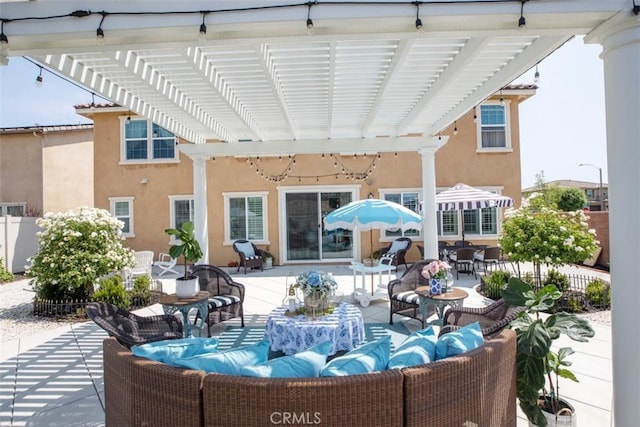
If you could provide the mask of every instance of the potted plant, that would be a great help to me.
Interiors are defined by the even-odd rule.
[[[275,263],[275,256],[271,253],[269,251],[269,247],[266,248],[266,249],[262,251],[263,263],[263,269],[271,269],[273,266],[274,261]]]
[[[184,263],[184,277],[176,279],[176,293],[179,298],[189,298],[195,295],[199,291],[198,280],[196,276],[190,276],[187,266],[189,262],[193,263],[199,260],[204,255],[199,243],[195,237],[193,222],[187,221],[178,229],[169,228],[165,230],[165,233],[176,238],[176,243],[170,247],[169,253],[172,258],[177,258],[183,255]]]
[[[553,307],[562,294],[554,285],[548,285],[536,291],[527,283],[518,278],[511,277],[501,295],[509,305],[527,307],[511,325],[517,335],[517,386],[516,391],[520,407],[532,425],[540,426],[555,425],[575,425],[575,415],[571,404],[560,397],[558,380],[560,377],[579,382],[568,368],[572,364],[566,358],[575,352],[569,347],[560,348],[557,352],[551,349],[552,342],[564,334],[575,341],[584,342],[594,336],[594,332],[587,321],[572,314],[561,312],[551,314],[542,319],[540,313]]]

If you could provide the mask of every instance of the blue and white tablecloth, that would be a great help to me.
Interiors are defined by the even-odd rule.
[[[302,315],[293,317],[285,316],[286,307],[278,307],[269,314],[266,325],[264,337],[268,340],[273,351],[281,351],[287,355],[295,354],[327,340],[331,343],[329,354],[332,355],[339,351],[353,349],[364,341],[365,332],[362,314],[358,308],[351,304],[341,303],[332,314],[316,318],[312,318]]]

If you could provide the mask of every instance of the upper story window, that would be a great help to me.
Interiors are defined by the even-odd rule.
[[[255,242],[268,242],[267,236],[266,193],[262,192],[253,192],[251,193],[224,193],[225,233],[225,241],[230,242],[240,239],[245,239]]]
[[[397,203],[419,214],[420,214],[420,209],[419,190],[380,190],[381,198],[385,200]],[[387,230],[384,231],[384,237],[390,239],[394,239],[398,237],[420,237],[420,230],[411,229],[406,231],[398,230],[393,231]]]
[[[161,162],[174,161],[178,159],[176,146],[177,140],[175,135],[162,127],[146,119],[136,119],[132,118],[129,120],[123,120],[123,127],[122,162]]]
[[[25,216],[26,208],[26,203],[0,203],[0,216],[8,216],[6,215],[15,216],[21,216],[19,217]]]
[[[133,209],[133,197],[109,197],[110,205],[110,212],[112,216],[123,222],[122,234],[126,237],[135,237],[134,232]]]
[[[479,117],[478,124],[478,150],[483,151],[502,151],[511,149],[509,118],[509,104],[506,100],[504,103],[500,102],[482,104],[478,107],[477,117]]]

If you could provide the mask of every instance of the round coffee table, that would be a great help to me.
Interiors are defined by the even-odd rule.
[[[364,341],[365,335],[364,323],[361,311],[353,305],[344,302],[337,306],[332,314],[327,315],[313,319],[305,315],[291,316],[287,315],[287,307],[278,307],[269,314],[266,324],[264,336],[269,342],[272,351],[281,351],[287,355],[294,354],[326,341],[330,342],[329,356],[335,354],[339,351],[346,351],[351,350]]]
[[[429,286],[420,286],[415,289],[415,293],[419,296],[420,302],[420,309],[424,326],[433,325],[442,326],[444,317],[445,309],[449,306],[458,307],[462,306],[463,300],[468,297],[467,291],[459,288],[453,288],[449,291],[441,294],[435,295],[430,294],[429,290]],[[426,322],[427,305],[434,305],[435,307],[438,318],[430,322]]]
[[[188,318],[188,314],[191,309],[195,309],[199,310],[202,321],[199,327],[199,336],[202,336],[203,328],[206,323],[208,315],[208,299],[211,294],[207,291],[199,291],[196,295],[190,298],[178,298],[176,294],[172,294],[166,295],[160,298],[159,303],[162,305],[164,313],[169,314],[174,314],[177,310],[182,314],[183,319],[184,337],[192,337],[190,324]]]

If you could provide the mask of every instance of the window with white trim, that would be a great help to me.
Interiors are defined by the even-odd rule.
[[[170,228],[180,228],[187,221],[194,222],[194,198],[191,194],[186,196],[169,196],[170,202]]]
[[[498,151],[507,149],[511,149],[509,118],[509,104],[506,100],[505,103],[497,102],[488,102],[477,107],[478,110],[476,114],[479,120],[477,120],[478,132],[478,150],[487,151]]]
[[[224,198],[225,220],[225,241],[230,242],[240,239],[244,239],[256,242],[264,242],[268,241],[267,234],[267,229],[266,200],[267,194],[261,192],[253,193],[223,193]]]
[[[133,204],[134,197],[109,197],[110,205],[110,212],[112,216],[123,222],[124,225],[122,229],[123,236],[128,237],[134,237]]]
[[[380,190],[381,199],[397,203],[419,214],[420,214],[420,201],[419,197],[420,193],[419,190],[401,190],[397,191],[391,190]],[[420,237],[422,230],[410,229],[405,231],[399,230],[392,231],[390,230],[384,230],[384,237],[388,239],[393,239],[399,237]]]
[[[178,159],[178,155],[176,147],[177,139],[173,133],[158,125],[149,120],[132,118],[128,120],[123,119],[122,153],[122,162],[153,162],[174,161]]]
[[[25,216],[26,210],[26,203],[0,203],[0,216],[7,216],[7,215],[20,217]]]

